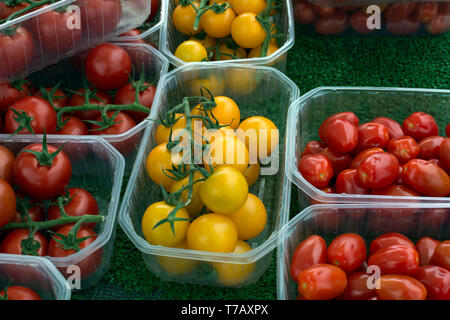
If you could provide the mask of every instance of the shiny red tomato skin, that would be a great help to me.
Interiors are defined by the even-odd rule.
[[[386,233],[379,236],[373,240],[372,241],[369,247],[369,257],[379,250],[388,247],[392,245],[404,245],[412,247],[410,248],[415,248],[415,246],[413,242],[407,237],[399,233],[393,232],[389,232],[391,233]]]
[[[89,134],[87,125],[82,121],[76,117],[72,116],[63,116],[61,121],[67,121],[61,129],[57,131],[57,134],[64,135],[87,135]]]
[[[300,272],[311,266],[318,264],[325,264],[327,260],[327,246],[325,240],[321,237],[317,235],[312,235],[301,242],[297,247],[292,257],[290,271],[291,277],[296,283]]]
[[[99,215],[99,208],[97,202],[93,196],[87,191],[83,189],[79,188],[68,188],[69,196],[72,200],[66,205],[64,207],[65,212],[70,216],[74,216],[79,217],[87,214],[90,215]],[[47,220],[54,220],[60,218],[61,216],[60,210],[58,206],[50,206],[48,210],[47,216]],[[95,223],[83,224],[90,228],[95,228]],[[64,225],[60,225],[56,228],[62,227]]]
[[[60,89],[56,89],[54,93],[55,99],[53,99],[53,104],[57,107],[62,108],[66,106],[67,106],[68,100],[69,100],[66,94],[61,90]],[[44,97],[43,96],[41,91],[37,91],[35,94],[35,96],[42,97]],[[52,88],[45,88],[44,90],[48,92],[50,92],[54,89]]]
[[[435,121],[434,117],[426,113],[422,112],[415,112],[405,119],[403,123],[403,129],[406,135],[410,136],[416,140],[416,141],[420,141],[430,136],[439,136],[439,129],[437,124]]]
[[[365,242],[363,238],[357,234],[353,233],[347,233],[339,236],[334,239],[330,244],[328,248],[327,255],[328,264],[329,263],[338,267],[348,274],[359,269],[363,264],[366,259],[367,255],[367,250]]]
[[[322,188],[326,187],[333,176],[333,170],[331,161],[328,158],[321,154],[314,154],[312,155],[308,155],[301,157],[298,166],[299,171],[306,180],[310,183],[317,188]]]
[[[406,136],[399,138],[395,139],[391,139],[388,143],[386,151],[392,154],[396,157],[400,164],[404,164],[410,160],[416,158],[420,154],[421,150],[419,145],[413,138],[408,136]]]
[[[343,294],[337,298],[340,300],[367,300],[372,298],[376,296],[376,293],[374,289],[369,289],[367,282],[370,275],[364,272],[355,272],[347,276],[347,286]]]
[[[433,18],[430,22],[426,24],[426,29],[430,34],[439,35],[437,34],[442,34],[450,30],[450,16],[447,12],[447,14],[440,12],[438,15]]]
[[[416,7],[416,3],[412,2],[406,2],[402,3],[395,3],[391,4],[384,10],[383,15],[386,20],[386,21],[393,22],[400,22],[402,21],[412,13]]]
[[[305,147],[301,155],[302,156],[309,154],[316,154],[321,152],[327,147],[326,144],[320,141],[312,140],[314,141],[309,141]]]
[[[412,17],[407,17],[403,20],[399,21],[387,21],[385,26],[386,30],[387,30],[393,34],[398,35],[411,35],[416,33],[419,29],[421,25],[419,21],[416,18]]]
[[[358,142],[358,132],[357,127],[350,122],[344,119],[335,119],[330,122],[327,127],[325,133],[325,141],[330,149],[336,152],[345,153],[350,152],[355,149]]]
[[[134,104],[136,97],[136,90],[133,88],[131,83],[119,89],[115,96],[114,104],[119,105],[125,105]],[[145,90],[139,93],[139,102],[150,110],[153,103],[154,96],[156,91],[156,87],[148,83],[144,83],[145,86],[149,86]],[[129,110],[130,111],[124,111],[133,118],[136,122],[140,122],[149,116],[149,113],[142,112]]]
[[[347,285],[347,278],[345,272],[336,266],[325,264],[317,264],[302,271],[298,276],[298,290],[302,297],[303,297],[307,300],[330,300],[339,297],[344,291]]]
[[[0,252],[2,253],[11,254],[22,255],[22,247],[21,242],[29,237],[29,229],[18,229],[12,231],[4,238],[0,244]],[[38,256],[46,256],[48,253],[48,241],[45,237],[41,232],[37,231],[32,239],[40,243],[40,247],[37,251]]]
[[[318,34],[323,35],[336,35],[344,32],[348,28],[349,24],[349,19],[347,13],[340,11],[336,11],[332,16],[324,18],[317,19],[314,25],[315,30]]]
[[[41,166],[34,155],[23,150],[30,150],[38,152],[42,152],[42,144],[34,144],[25,147],[17,157],[14,168],[14,180],[23,194],[35,200],[44,200],[51,199],[62,193],[69,182],[72,174],[72,167],[69,159],[62,150],[53,160],[51,167]],[[57,151],[56,147],[48,145],[48,149],[49,153],[53,153]]]
[[[365,188],[359,186],[356,181],[356,176],[357,172],[356,169],[348,169],[340,172],[337,177],[336,182],[335,188],[337,193],[356,194],[368,194],[369,190]]]
[[[348,168],[352,160],[351,156],[347,153],[342,153],[333,151],[333,150],[328,147],[321,152],[319,153],[325,156],[331,161],[333,168],[333,173],[335,176],[337,175],[342,171]]]
[[[450,271],[450,240],[445,240],[436,246],[434,253],[430,260],[430,264],[436,265],[444,268]]]
[[[426,196],[430,196],[445,197],[449,195],[450,191],[450,179],[446,172],[434,163],[420,159],[411,160],[403,166],[402,179],[405,183],[416,191]]]
[[[36,222],[44,221],[45,213],[45,208],[39,203],[34,202],[36,201],[30,200],[30,204],[34,206],[28,209],[28,213],[31,220]],[[21,215],[18,209],[20,208],[17,208],[16,212],[11,221],[12,222],[23,222],[22,219]],[[23,199],[23,195],[19,194],[21,193],[16,193],[16,198],[19,199],[17,198]],[[27,221],[27,217],[24,217],[24,220]]]
[[[375,289],[378,296],[380,300],[425,300],[427,295],[427,291],[424,285],[419,281],[409,276],[401,275],[384,275],[380,277],[380,289]]]
[[[384,125],[377,123],[371,123],[369,122],[358,126],[358,142],[357,146],[355,150],[356,152],[360,152],[370,148],[378,147],[384,149],[387,145],[390,138],[388,129]]]
[[[352,169],[356,169],[366,158],[375,153],[382,152],[384,152],[384,150],[380,148],[376,147],[374,148],[367,149],[359,153],[353,158],[351,163],[350,164],[350,168]]]
[[[30,84],[23,84],[18,88],[14,87],[11,83],[2,83],[0,86],[0,114],[7,110],[9,106],[13,104],[16,101],[31,94],[31,89],[32,89]]]
[[[44,134],[42,133],[53,134],[56,130],[57,120],[56,113],[50,103],[42,98],[34,96],[29,96],[17,100],[8,110],[5,116],[5,132],[12,134],[18,129],[19,125],[15,120],[16,116],[12,109],[14,109],[19,112],[25,112],[28,116],[32,117],[31,126],[35,134]],[[27,129],[22,129],[17,133],[24,134],[32,133]]]
[[[121,0],[80,0],[79,5],[81,9],[82,30],[89,30],[89,34],[91,38],[97,38],[101,36],[103,39],[108,34],[115,31],[121,19],[123,11]]]
[[[374,119],[370,122],[382,124],[383,125],[388,129],[390,137],[390,139],[394,139],[399,138],[405,135],[402,128],[400,124],[394,120],[391,119],[386,117],[378,117]]]
[[[13,153],[7,148],[1,145],[0,146],[0,179],[5,179],[8,183],[12,184],[14,161],[15,163],[15,157]]]
[[[98,46],[91,50],[87,58],[85,65],[85,72],[88,80],[97,88],[101,90],[113,90],[121,88],[127,83],[132,72],[132,64],[131,59],[127,52],[121,47],[111,44],[106,43]]]
[[[94,97],[89,100],[89,103],[95,105],[107,105],[112,103],[111,99],[108,93],[101,91],[97,91]],[[96,120],[100,115],[100,111],[77,111],[73,114],[81,120]],[[81,106],[85,104],[85,96],[84,98],[85,90],[81,89],[77,91],[82,94],[74,94],[70,99],[68,103],[69,106]]]
[[[405,186],[396,184],[394,184],[385,188],[372,190],[369,194],[376,195],[397,196],[403,196],[418,197],[421,195],[420,194],[409,188]]]
[[[325,142],[326,140],[325,136],[326,130],[328,126],[333,120],[338,119],[342,119],[346,120],[350,122],[356,126],[358,126],[359,122],[359,120],[353,112],[341,112],[332,115],[325,119],[319,128],[318,134],[320,139]]]
[[[399,170],[399,164],[397,158],[391,154],[386,152],[376,153],[365,159],[357,169],[356,180],[357,184],[366,189],[379,189],[384,188],[392,184],[398,178]]]
[[[35,46],[33,38],[30,32],[26,28],[19,26],[11,36],[2,34],[0,34],[0,78],[11,77],[16,75],[21,72],[25,71],[27,67],[30,63],[35,50]]]
[[[437,16],[439,9],[438,3],[436,2],[423,2],[418,4],[413,14],[413,16],[417,18],[420,22],[424,23],[428,23],[429,22],[436,16]]]
[[[7,290],[6,295],[8,300],[14,301],[25,300],[31,301],[32,300],[42,300],[40,296],[34,291],[26,287],[20,286],[9,286]],[[0,297],[4,297],[5,296],[5,292],[4,290],[0,292]]]
[[[2,204],[0,208],[0,227],[2,227],[10,222],[13,217],[15,213],[16,207],[16,197],[13,189],[9,183],[6,180],[0,179],[0,203]]]
[[[414,277],[422,283],[426,287],[427,291],[427,300],[450,300],[450,271],[441,267],[429,265],[425,266],[420,266]]]
[[[370,30],[367,26],[367,21],[370,16],[364,12],[360,11],[355,11],[350,17],[350,24],[353,30],[358,33],[361,34],[368,34],[374,31],[374,29]]]
[[[425,160],[438,159],[439,159],[440,155],[440,147],[445,138],[440,136],[431,136],[426,138],[425,138],[419,142],[419,146],[421,151],[418,157]]]
[[[316,15],[314,11],[313,7],[309,2],[305,1],[300,1],[294,4],[294,13],[295,21],[300,24],[305,25],[314,23],[316,19]]]
[[[439,162],[440,166],[449,174],[450,174],[450,138],[446,138],[442,143],[440,147],[440,151]]]
[[[419,266],[419,255],[415,248],[408,245],[393,245],[377,250],[374,254],[369,257],[367,264],[369,266],[374,265],[379,267],[382,275],[391,274],[413,275],[417,270]]]
[[[313,7],[314,11],[319,17],[324,18],[332,17],[336,12],[336,10],[334,7],[330,6],[314,5]]]

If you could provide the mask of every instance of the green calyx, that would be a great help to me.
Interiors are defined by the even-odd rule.
[[[14,120],[18,125],[17,129],[13,132],[10,136],[17,134],[21,131],[25,129],[27,130],[34,135],[35,134],[34,130],[32,126],[32,122],[34,119],[33,117],[28,115],[25,111],[16,110],[15,108],[10,107],[10,109],[14,114],[13,118]]]
[[[40,152],[32,150],[25,149],[20,152],[20,153],[25,152],[33,154],[37,160],[40,166],[44,166],[51,167],[53,162],[53,159],[61,152],[63,147],[64,147],[64,144],[54,152],[52,153],[48,152],[47,138],[45,133],[44,132],[42,147],[42,151]]]

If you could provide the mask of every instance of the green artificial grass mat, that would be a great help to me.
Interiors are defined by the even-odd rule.
[[[302,30],[297,29],[295,46],[288,52],[287,67],[287,76],[297,84],[303,94],[319,86],[366,86],[428,88],[450,89],[450,32],[443,36],[415,37],[375,36],[343,36],[339,37],[309,36],[303,35]],[[109,271],[97,286],[81,292],[73,292],[73,299],[207,299],[276,299],[276,249],[274,253],[271,266],[257,283],[243,288],[236,289],[180,284],[161,281],[146,269],[140,253],[118,227],[114,250]],[[296,186],[292,187],[291,216],[296,214],[301,210],[298,203]]]

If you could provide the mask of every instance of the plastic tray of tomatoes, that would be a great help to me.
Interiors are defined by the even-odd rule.
[[[11,81],[52,64],[83,50],[94,44],[103,42],[114,36],[130,30],[142,24],[150,13],[150,3],[146,0],[62,0],[50,5],[50,0],[33,1],[13,1],[14,6],[10,8],[4,0],[0,5],[0,59],[2,63],[0,67],[0,82]]]
[[[446,205],[419,204],[414,202],[405,205],[388,203],[376,204],[359,204],[313,205],[302,211],[281,230],[278,244],[277,279],[277,297],[282,300],[329,299],[372,300],[401,300],[450,299],[449,281],[450,277],[449,250],[450,224],[450,207]],[[320,272],[324,277],[316,277]]]
[[[113,120],[110,126],[102,130],[98,130],[103,125],[95,126],[92,121],[103,120],[99,111],[82,111],[63,113],[59,127],[57,122],[58,114],[52,110],[50,99],[55,107],[65,108],[85,105],[87,91],[90,95],[89,102],[95,105],[127,105],[135,102],[136,82],[141,81],[139,100],[147,109],[151,107],[160,77],[168,71],[168,60],[158,51],[147,44],[123,43],[98,45],[35,73],[24,79],[20,79],[10,83],[0,85],[0,109],[3,116],[1,121],[0,139],[7,140],[19,138],[29,133],[30,129],[25,129],[12,136],[10,135],[17,130],[19,122],[15,120],[16,114],[12,115],[13,109],[19,112],[25,111],[29,115],[33,115],[34,119],[31,123],[31,127],[36,134],[43,134],[44,130],[49,136],[56,135],[64,135],[67,140],[73,139],[78,140],[90,135],[101,135],[126,157],[128,170],[130,171],[140,141],[146,118],[149,114],[130,111],[123,111],[116,115],[116,110],[106,111],[108,118]],[[113,74],[103,74],[96,71],[101,60],[102,64],[106,61],[112,66]],[[86,63],[89,59],[93,63]],[[42,93],[44,87],[47,92]],[[34,99],[39,95],[39,100]],[[36,114],[36,110],[41,110]],[[69,122],[64,122],[70,118]]]
[[[440,2],[436,1],[429,2],[411,1],[382,1],[376,4],[365,1],[336,1],[332,0],[304,1],[297,0],[294,5],[294,12],[296,23],[303,26],[306,33],[325,35],[355,34],[368,35],[378,35],[382,34],[393,35],[437,35],[447,33],[450,29],[450,3],[445,1]]]
[[[31,256],[14,255],[0,254],[0,296],[4,297],[6,288],[6,298],[13,300],[70,300],[71,294],[71,289],[65,278],[61,274],[50,261],[44,258]]]
[[[394,141],[402,139],[405,134],[407,145],[400,141],[397,145],[412,146],[406,153],[409,157],[398,162],[398,168],[404,168],[406,164],[419,163],[420,170],[413,180],[419,181],[420,177],[426,177],[436,168],[428,166],[439,160],[440,147],[436,142],[444,142],[446,135],[446,128],[450,120],[448,111],[450,107],[450,90],[388,88],[351,87],[323,87],[312,90],[304,95],[290,107],[288,127],[288,151],[287,173],[290,179],[299,189],[299,201],[304,206],[321,203],[401,202],[448,203],[450,198],[446,195],[439,194],[442,187],[430,185],[424,190],[410,182],[397,180],[385,186],[373,185],[370,189],[360,188],[355,176],[346,183],[347,179],[339,180],[344,182],[338,187],[336,183],[339,176],[361,167],[361,160],[375,155],[371,153],[361,158],[356,148],[350,152],[341,152],[328,148],[319,137],[319,129],[326,118],[341,112],[353,113],[359,120],[358,139],[361,131],[361,143],[375,143],[376,145],[366,145],[372,152],[396,154]],[[314,176],[308,177],[301,175],[299,168],[300,160],[306,149],[312,151],[311,147],[315,142],[319,148],[318,153],[324,155],[331,162],[333,169],[332,176],[325,188],[313,181]],[[426,127],[432,130],[431,138],[423,139],[419,137],[411,138],[412,133],[402,129],[408,121],[404,121],[412,115],[413,128],[423,120],[430,120]],[[393,134],[388,129],[388,136],[378,140],[376,132],[386,131],[382,123],[371,125],[375,122],[386,120],[387,117],[398,123],[387,120],[400,130],[398,139],[391,139]],[[436,167],[437,178],[431,181],[443,181],[442,190],[446,188],[447,175],[443,169]],[[364,138],[372,135],[362,134],[370,131],[375,134],[373,140]],[[430,151],[429,154],[420,153],[422,149]],[[431,168],[431,171],[423,171],[424,168]],[[431,194],[426,194],[431,190],[436,190]],[[344,190],[337,193],[335,189]],[[317,174],[325,172],[318,170]],[[404,177],[399,172],[398,176]]]
[[[267,217],[265,226],[258,236],[247,242],[239,241],[248,249],[235,253],[228,251],[219,252],[191,250],[179,243],[172,247],[151,244],[145,239],[142,224],[144,214],[149,206],[164,199],[161,186],[153,182],[148,173],[146,167],[153,170],[152,162],[146,165],[149,154],[158,144],[157,128],[162,125],[155,122],[149,123],[132,172],[121,207],[119,224],[134,244],[142,253],[147,268],[153,273],[164,280],[185,283],[192,283],[208,285],[241,287],[256,282],[269,266],[279,229],[287,221],[288,209],[290,201],[290,186],[284,173],[285,143],[284,139],[288,104],[299,95],[299,90],[292,82],[276,69],[246,65],[214,63],[208,64],[192,63],[174,70],[165,77],[157,93],[157,108],[153,109],[151,117],[163,116],[173,106],[177,105],[186,97],[199,96],[201,84],[216,96],[225,96],[232,99],[239,107],[242,120],[254,115],[269,118],[279,130],[279,156],[273,151],[263,175],[263,163],[259,177],[248,190],[259,198],[265,206]],[[249,179],[254,180],[259,175],[249,174]],[[150,228],[144,232],[152,232]]]
[[[13,141],[0,140],[1,164],[2,207],[0,214],[0,252],[10,254],[37,255],[47,257],[69,281],[73,289],[83,289],[96,284],[107,271],[112,253],[115,235],[116,217],[120,200],[120,195],[124,171],[124,159],[113,147],[100,137],[89,137],[73,140],[49,136],[46,140],[30,135],[27,137],[17,138]],[[73,237],[68,233],[75,229]]]
[[[286,66],[287,51],[294,45],[295,38],[294,33],[294,20],[291,1],[279,1],[276,10],[272,10],[270,20],[272,33],[271,43],[268,47],[267,56],[262,57],[258,51],[261,46],[255,47],[252,51],[250,46],[244,49],[244,41],[239,48],[230,35],[223,37],[232,22],[236,21],[236,18],[243,14],[248,15],[235,25],[255,30],[251,37],[242,36],[242,41],[254,40],[266,33],[254,16],[260,16],[262,10],[267,4],[264,0],[247,3],[245,7],[240,9],[239,14],[234,11],[233,6],[239,1],[211,1],[210,4],[216,3],[221,4],[227,3],[230,7],[223,14],[214,14],[210,8],[204,16],[210,15],[210,26],[213,36],[209,36],[199,27],[200,32],[192,31],[195,18],[195,12],[191,5],[181,6],[177,1],[172,0],[164,2],[163,6],[167,6],[167,9],[163,9],[165,23],[161,32],[159,48],[168,58],[171,64],[177,67],[188,62],[184,61],[197,62],[207,60],[219,62],[225,60],[233,60],[233,62],[274,67],[284,73]],[[182,48],[181,44],[188,40],[196,40],[201,45],[195,44],[190,41]],[[182,33],[173,25],[175,21],[180,29],[187,30]],[[200,1],[194,4],[199,5]],[[179,54],[175,52],[179,49]]]

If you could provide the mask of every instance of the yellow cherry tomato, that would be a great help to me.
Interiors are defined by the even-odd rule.
[[[194,184],[192,190],[192,196],[190,204],[184,208],[189,212],[189,213],[192,218],[196,217],[201,211],[204,206],[200,196],[200,187],[203,182],[201,181]],[[183,179],[176,182],[171,186],[170,193],[173,193],[179,190],[183,187],[188,185],[189,181],[189,176]],[[204,178],[202,174],[198,171],[194,171],[193,182],[200,180]],[[181,197],[182,201],[187,201],[189,190],[187,189],[182,192]]]
[[[278,46],[278,41],[276,35],[277,37],[278,31],[278,27],[273,23],[271,23],[271,31],[272,29],[271,36],[271,41],[270,43],[274,45]]]
[[[236,227],[230,218],[216,213],[211,213],[200,216],[191,223],[187,232],[187,242],[190,249],[195,250],[215,252],[225,252],[223,253],[231,252],[235,249],[238,239],[238,233]]]
[[[255,58],[263,56],[261,54],[262,46],[258,46],[258,47],[251,49],[248,55],[248,58]],[[269,43],[268,50],[267,49],[266,57],[270,56],[271,55],[277,51],[279,49],[278,46],[272,43]]]
[[[235,48],[233,49],[229,47],[226,43],[227,42],[222,42],[220,46],[219,47],[219,52],[216,52],[216,59],[221,60],[243,59],[247,58],[247,54],[246,50],[240,47]]]
[[[191,93],[191,95],[195,96],[199,96],[202,94],[201,93],[200,89],[202,86],[209,89],[215,96],[219,96],[223,94],[225,91],[226,81],[225,83],[224,79],[220,79],[215,75],[211,75],[206,78],[197,78],[192,80],[188,83]]]
[[[266,0],[230,0],[230,3],[234,11],[239,15],[243,13],[249,12],[250,13],[254,13],[258,15],[267,7],[267,3]]]
[[[236,17],[232,23],[231,34],[233,39],[240,47],[252,49],[260,45],[264,42],[266,36],[266,32],[263,28],[259,21],[256,19],[257,15],[253,13],[243,13]]]
[[[256,74],[256,69],[237,68],[233,68],[228,71],[227,84],[228,88],[233,95],[248,95],[252,93],[256,89],[257,85]]]
[[[189,40],[197,41],[199,42],[206,48],[208,55],[209,59],[214,58],[214,50],[217,43],[217,41],[216,39],[206,35],[204,37],[200,38],[195,37],[191,37]],[[211,52],[213,53],[211,57]]]
[[[259,162],[258,162],[254,164],[250,164],[247,169],[243,172],[243,174],[247,181],[249,187],[250,187],[258,180],[260,173],[261,168]]]
[[[231,8],[227,8],[224,12],[220,13],[216,13],[211,9],[205,12],[201,17],[201,24],[202,28],[210,37],[217,38],[224,38],[230,35],[231,31],[231,25],[236,16],[235,12]]]
[[[169,142],[170,134],[171,130],[172,132],[172,139],[174,139],[177,135],[177,133],[180,134],[182,129],[186,128],[186,119],[183,113],[177,113],[175,116],[176,121],[173,126],[169,127],[167,127],[163,124],[159,124],[156,130],[155,138],[158,145],[160,144]]]
[[[215,3],[222,4],[222,3],[226,3],[229,1],[227,0],[210,0],[209,4],[211,5]]]
[[[177,180],[171,178],[169,173],[166,171],[171,169],[180,163],[182,159],[182,155],[174,152],[173,153],[167,149],[167,143],[162,143],[152,149],[147,158],[146,163],[146,169],[147,173],[152,181],[158,185],[162,185],[167,191]]]
[[[239,125],[240,121],[240,110],[238,106],[235,101],[228,97],[222,96],[215,96],[214,99],[216,106],[205,113],[212,119],[216,120],[222,125],[228,125],[235,130]]]
[[[179,3],[172,13],[172,19],[174,27],[181,33],[189,36],[197,34],[202,31],[201,25],[198,26],[197,30],[194,30],[194,24],[197,14],[195,10],[191,4],[184,6]],[[198,8],[200,4],[197,2],[193,2],[193,5]]]
[[[196,260],[163,256],[157,256],[156,258],[162,269],[171,274],[176,276],[185,275],[191,273],[197,266],[199,262]],[[187,244],[187,240],[185,239],[179,243],[171,247],[181,249],[189,249]]]
[[[232,135],[222,135],[216,136],[214,140],[209,145],[204,153],[203,162],[205,168],[209,171],[211,166],[214,168],[218,168],[224,166],[230,166],[242,172],[248,167],[249,161],[249,153],[245,143],[234,134]]]
[[[200,189],[200,195],[203,202],[207,207],[214,212],[222,214],[230,214],[243,206],[248,196],[248,184],[242,173],[233,167],[225,166],[217,169],[210,175],[202,185]]]
[[[177,48],[175,52],[175,56],[181,60],[187,62],[200,62],[208,58],[208,54],[206,49],[200,42],[192,40],[188,40],[181,43]]]
[[[218,275],[218,282],[226,286],[236,286],[243,285],[250,276],[255,268],[255,263],[245,264],[221,263],[217,262],[212,264],[213,265]],[[251,250],[250,245],[243,241],[239,240],[233,252],[237,254],[242,254]]]
[[[238,236],[240,240],[248,240],[257,237],[264,229],[266,225],[267,221],[267,214],[266,209],[262,201],[256,196],[250,193],[245,203],[241,208],[229,215],[235,224],[238,230]]]
[[[279,133],[277,128],[271,120],[267,118],[259,116],[253,116],[255,117],[250,117],[241,122],[238,129],[236,131],[236,135],[245,142],[250,154],[251,159],[261,159],[270,156],[273,150],[278,146],[279,140]]]
[[[175,218],[184,220],[178,220],[174,222],[174,233],[172,230],[170,223],[168,222],[163,223],[155,228],[156,225],[161,221],[168,218],[174,207],[162,201],[151,204],[146,210],[142,219],[142,231],[145,238],[151,245],[173,246],[185,239],[190,222],[190,217],[188,212],[183,208],[176,211]]]

